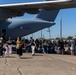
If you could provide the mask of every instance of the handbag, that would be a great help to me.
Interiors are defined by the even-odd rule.
[[[19,49],[21,47],[18,45],[17,44],[16,49]]]

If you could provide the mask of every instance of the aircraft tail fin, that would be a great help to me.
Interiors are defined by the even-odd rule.
[[[60,10],[47,10],[41,9],[40,12],[36,17],[36,18],[40,18],[40,19],[53,22],[53,20],[54,22],[56,18],[59,11]]]

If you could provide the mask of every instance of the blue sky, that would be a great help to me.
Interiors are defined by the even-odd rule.
[[[76,8],[72,8],[70,9],[64,9],[60,10],[60,11],[55,21],[56,24],[54,26],[50,27],[51,31],[51,38],[55,38],[60,36],[60,24],[61,10],[62,12],[62,36],[64,37],[71,36],[75,36],[76,34]],[[11,4],[9,3],[15,3],[28,2],[40,1],[44,1],[42,0],[0,0],[0,4],[9,4],[7,3]],[[42,30],[42,32],[45,38],[49,38],[49,33],[47,32],[48,28],[46,28]],[[36,16],[34,15],[32,15],[26,14],[22,17],[19,18],[30,19],[28,18],[32,19]],[[34,39],[35,38],[37,38],[41,36],[41,34],[40,36],[41,31],[39,31],[33,34]],[[29,37],[33,35],[29,35],[28,37]]]

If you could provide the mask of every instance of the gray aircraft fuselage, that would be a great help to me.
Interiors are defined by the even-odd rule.
[[[24,7],[25,5],[21,4],[6,5],[0,6],[0,36],[5,37],[7,40],[9,36],[10,37],[13,39],[16,39],[18,37],[22,37],[35,32],[42,29],[49,27],[55,24],[54,22],[58,14],[60,9],[69,8],[71,8],[76,7],[76,0],[70,0],[68,1],[64,0],[64,2],[56,2],[52,3],[50,2],[50,4],[48,3],[44,4],[44,1],[43,3],[33,3],[35,4],[31,5],[31,8],[32,6],[31,10],[29,4],[28,6],[26,5],[26,7],[25,8],[27,8],[26,11],[24,11]],[[36,18],[31,20],[27,20],[23,19],[22,21],[22,19],[18,20],[11,20],[5,21],[6,19],[18,16],[23,16],[25,12],[27,13],[33,14],[37,14]],[[47,1],[51,1],[52,0],[44,0]],[[19,5],[18,7],[15,5]],[[16,8],[15,10],[14,8],[15,6]],[[41,4],[42,4],[44,5],[42,6]],[[38,7],[40,5],[39,9]],[[33,8],[34,8],[33,11],[32,8]],[[38,5],[36,4],[40,4]],[[14,7],[12,7],[13,5]],[[43,8],[44,6],[44,10]],[[34,5],[36,6],[33,6]],[[16,10],[17,9],[19,10]],[[39,10],[40,9],[42,10]]]
[[[19,20],[14,20],[10,21],[10,20],[6,22],[0,22],[0,35],[5,37],[7,40],[9,36],[10,37],[13,39],[16,39],[18,37],[22,37],[29,34],[33,33],[44,28],[49,27],[55,24],[56,23],[53,23],[46,21],[38,19],[28,20],[22,19],[24,20],[21,19]],[[4,35],[4,33],[5,33],[5,34]]]

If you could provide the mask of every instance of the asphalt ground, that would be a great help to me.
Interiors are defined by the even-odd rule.
[[[68,55],[54,54],[44,54],[36,53],[35,56],[32,56],[31,53],[24,53],[22,57],[21,58],[17,57],[19,56],[15,54],[9,55],[9,57],[0,58],[0,75],[76,75],[76,56]]]

